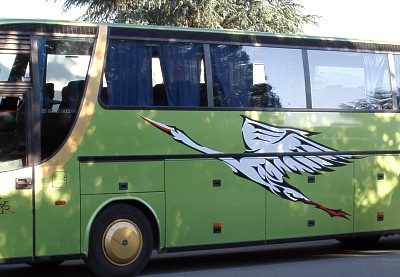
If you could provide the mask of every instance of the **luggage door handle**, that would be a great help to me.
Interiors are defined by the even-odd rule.
[[[32,178],[17,178],[16,181],[16,189],[19,190],[32,189]]]

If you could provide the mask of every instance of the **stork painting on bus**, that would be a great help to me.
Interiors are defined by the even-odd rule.
[[[275,195],[284,199],[296,202],[301,202],[308,205],[312,205],[319,209],[324,211],[332,217],[338,217],[349,219],[350,214],[340,209],[330,209],[321,204],[310,199],[297,188],[289,184],[285,179],[288,172],[299,174],[306,173],[314,175],[329,171],[333,171],[333,167],[339,167],[347,165],[353,157],[349,155],[339,155],[336,150],[321,144],[308,137],[319,133],[293,128],[281,127],[254,120],[248,117],[242,115],[243,119],[242,133],[243,140],[246,148],[245,155],[237,157],[228,157],[223,153],[203,146],[197,143],[177,127],[168,125],[143,117],[142,118],[154,126],[171,136],[174,140],[200,152],[206,154],[214,154],[221,161],[230,167],[233,173],[241,177],[252,181],[257,184],[262,186]],[[248,154],[256,154],[250,157]],[[265,157],[261,154],[268,154]]]

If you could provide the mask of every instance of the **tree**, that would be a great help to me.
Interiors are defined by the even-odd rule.
[[[340,108],[345,109],[352,109],[375,110],[389,110],[393,109],[393,103],[392,92],[380,89],[378,89],[373,92],[367,93],[366,97],[362,99],[355,100],[348,103],[344,103],[340,104]]]
[[[303,12],[304,7],[293,0],[64,0],[63,10],[66,11],[74,7],[86,7],[87,11],[78,20],[91,21],[96,21],[120,23],[132,23],[148,25],[178,26],[189,27],[225,29],[239,29],[255,31],[286,33],[301,33],[301,27],[305,24],[317,24],[318,16],[305,14]]]

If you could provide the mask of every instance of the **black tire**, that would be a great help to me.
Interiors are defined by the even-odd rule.
[[[86,263],[90,270],[98,276],[133,276],[139,273],[147,264],[150,258],[153,247],[153,234],[151,226],[147,218],[142,212],[128,204],[117,204],[107,208],[98,215],[93,224],[91,229],[89,241],[89,251]]]

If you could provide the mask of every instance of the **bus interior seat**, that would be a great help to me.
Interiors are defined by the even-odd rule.
[[[59,112],[65,112],[72,113],[76,114],[78,110],[82,97],[84,89],[85,84],[85,80],[76,80],[78,81],[73,81],[69,82],[67,86],[63,88],[61,93],[62,97],[61,102],[59,108]]]
[[[85,80],[70,81],[67,86],[63,87],[61,94],[62,98],[56,113],[49,113],[44,121],[42,132],[43,139],[42,140],[42,155],[46,157],[50,156],[62,143],[68,134],[74,121],[80,105],[85,85]]]
[[[53,100],[55,95],[54,87],[54,83],[46,83],[43,88],[43,108],[46,110],[51,110],[54,104]]]
[[[108,87],[102,87],[100,93],[100,100],[103,104],[108,105],[109,103],[109,98]]]
[[[205,83],[201,83],[200,86],[200,106],[205,107],[209,106],[208,105],[208,101],[207,88],[207,84]]]
[[[153,88],[153,105],[156,106],[167,106],[169,105],[168,101],[164,84],[156,84]]]
[[[17,97],[3,97],[0,103],[0,110],[15,111],[17,110],[17,106],[19,98]]]

